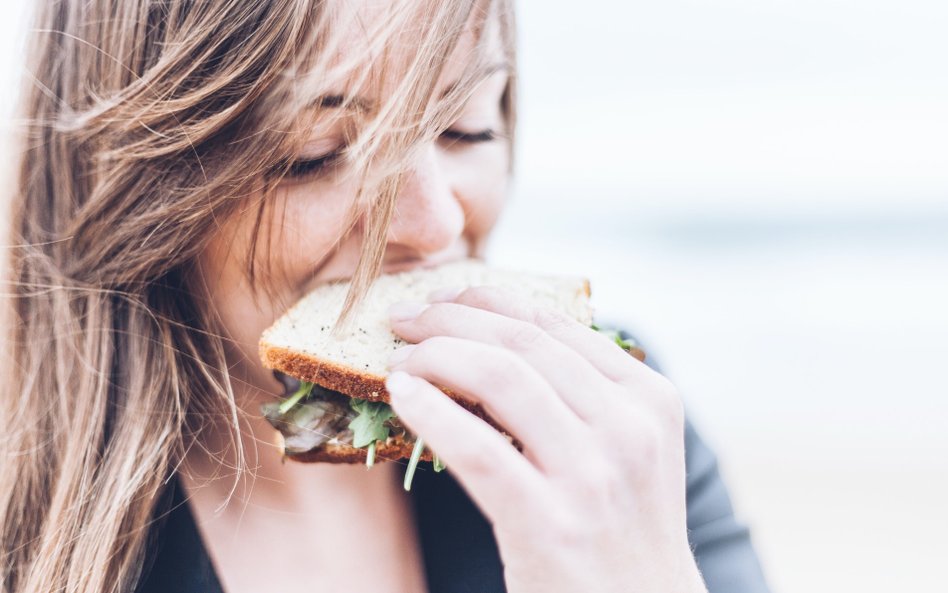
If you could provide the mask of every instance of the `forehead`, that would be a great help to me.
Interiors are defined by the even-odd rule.
[[[391,94],[413,69],[426,67],[426,53],[444,39],[457,39],[439,67],[437,88],[442,90],[461,78],[464,73],[477,65],[493,70],[507,67],[497,14],[490,2],[478,2],[465,20],[461,18],[461,4],[442,0],[403,1],[381,0],[343,0],[338,2],[332,18],[334,35],[338,40],[331,54],[332,65],[339,75],[334,84],[341,95],[355,93],[382,98]]]

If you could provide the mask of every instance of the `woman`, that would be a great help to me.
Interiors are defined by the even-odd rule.
[[[47,0],[38,13],[25,104],[27,127],[13,209],[3,452],[0,486],[4,591],[421,591],[478,590],[539,591],[704,591],[695,553],[710,590],[759,591],[764,587],[745,531],[735,523],[709,454],[688,430],[687,510],[684,423],[679,399],[669,383],[589,330],[484,289],[439,291],[430,304],[404,303],[391,310],[393,329],[415,345],[394,355],[388,385],[396,412],[448,463],[454,478],[424,472],[411,499],[401,491],[398,464],[373,468],[283,464],[258,409],[281,389],[256,360],[256,338],[288,305],[319,283],[352,277],[351,312],[375,275],[478,254],[504,203],[514,127],[513,29],[510,2],[434,2],[183,0]],[[457,385],[471,398],[482,401],[525,445],[525,455],[444,398],[427,381]]]

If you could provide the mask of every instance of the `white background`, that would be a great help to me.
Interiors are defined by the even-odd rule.
[[[740,513],[749,523],[775,589],[808,592],[930,590],[943,585],[948,542],[948,253],[948,4],[932,0],[752,0],[625,2],[545,0],[520,2],[522,114],[516,194],[491,248],[494,263],[590,276],[600,316],[636,331],[685,394],[694,421],[719,452]],[[14,58],[0,64],[0,106],[9,109],[20,56],[15,41],[25,28],[13,3],[0,7],[0,50]]]

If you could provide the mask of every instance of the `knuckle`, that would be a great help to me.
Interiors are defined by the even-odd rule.
[[[656,470],[662,463],[662,455],[665,450],[669,432],[655,416],[639,407],[623,418],[615,428],[623,433],[621,438],[611,438],[607,441],[600,441],[600,445],[606,449],[609,455],[621,472],[599,477],[605,487],[617,488],[616,482],[624,479],[628,484],[636,487],[652,478]]]
[[[676,426],[683,423],[684,415],[684,405],[680,393],[675,385],[669,380],[663,376],[659,375],[658,383],[655,390],[658,411],[662,418],[673,426]]]
[[[573,495],[584,505],[602,510],[616,507],[624,492],[623,481],[618,468],[604,461],[594,461],[583,464],[572,482]]]
[[[516,385],[519,383],[519,378],[522,374],[524,370],[524,363],[518,356],[511,352],[502,349],[492,364],[492,374],[491,381],[496,389],[503,391]]]
[[[450,323],[457,313],[457,305],[454,303],[432,303],[425,308],[417,318],[419,322],[430,329],[441,328],[446,324]]]
[[[645,381],[635,384],[621,386],[623,393],[622,399],[633,403],[637,407],[644,402],[648,407],[649,411],[672,427],[676,427],[684,424],[684,402],[678,389],[668,378],[652,370]]]
[[[451,463],[455,466],[460,468],[463,467],[468,475],[475,477],[483,477],[489,475],[492,470],[492,466],[484,452],[480,450],[472,444],[468,443],[469,444],[459,445],[457,451],[454,452],[454,458]]]
[[[582,519],[572,512],[555,512],[550,515],[547,527],[548,537],[547,544],[551,545],[553,549],[564,550],[574,550],[584,548],[587,535],[587,526]]]
[[[638,474],[646,477],[660,462],[661,451],[664,438],[664,430],[654,421],[642,420],[637,427],[637,437],[635,441],[634,464]]]
[[[569,328],[573,325],[574,321],[558,311],[546,308],[539,308],[534,313],[533,318],[536,325],[548,331],[564,330]]]
[[[417,343],[409,356],[409,360],[416,364],[421,364],[429,362],[438,358],[451,350],[454,345],[454,341],[452,338],[443,336],[434,336]]]
[[[521,322],[514,325],[514,327],[506,332],[502,339],[504,346],[515,351],[523,351],[532,349],[538,346],[546,337],[545,332],[535,325]]]
[[[423,358],[427,356],[432,352],[437,350],[443,340],[441,337],[429,337],[415,345],[410,355],[411,358]]]

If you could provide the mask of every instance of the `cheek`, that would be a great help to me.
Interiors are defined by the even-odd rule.
[[[270,267],[277,295],[289,299],[279,304],[284,309],[301,297],[300,291],[312,280],[315,268],[328,257],[344,235],[350,222],[350,215],[356,194],[356,188],[345,184],[335,185],[320,182],[301,184],[282,191],[274,208],[272,219],[268,223],[272,233],[269,241]]]
[[[260,386],[265,386],[270,378],[250,365],[256,354],[256,343],[260,334],[274,314],[269,300],[262,293],[256,297],[250,285],[247,273],[247,255],[251,248],[254,216],[241,212],[222,225],[208,247],[198,260],[199,283],[206,292],[209,306],[221,327],[217,328],[223,335],[232,374],[241,380]]]
[[[199,258],[200,278],[229,343],[229,354],[243,378],[259,386],[273,383],[269,373],[263,370],[257,360],[257,345],[260,335],[284,311],[301,296],[300,292],[310,279],[314,268],[329,254],[344,225],[350,201],[334,190],[317,192],[311,184],[301,184],[295,188],[280,191],[271,197],[257,229],[258,206],[256,201],[224,223],[205,252]],[[254,255],[254,286],[250,281],[248,260],[252,251]],[[254,246],[255,231],[258,240]]]
[[[304,288],[311,282],[315,268],[332,254],[346,228],[356,191],[347,184],[304,183],[281,190],[271,197],[257,230],[258,208],[255,201],[222,225],[209,247],[199,259],[201,278],[229,341],[230,354],[242,379],[259,386],[274,385],[272,378],[257,361],[257,345],[260,335],[284,311],[301,296]],[[466,234],[475,244],[489,233],[505,203],[508,184],[508,149],[506,143],[497,141],[447,155],[443,162],[454,193],[466,215]],[[255,286],[251,286],[248,276],[248,257],[254,251]],[[258,240],[254,248],[254,232]]]

